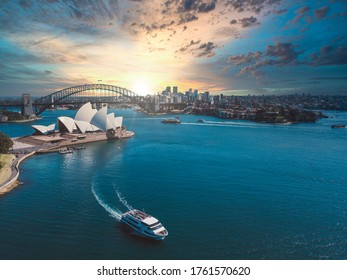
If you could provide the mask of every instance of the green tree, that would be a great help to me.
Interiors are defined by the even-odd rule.
[[[8,153],[9,149],[13,146],[13,141],[4,133],[0,131],[0,153]]]

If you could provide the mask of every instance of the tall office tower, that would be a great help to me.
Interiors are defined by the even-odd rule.
[[[198,98],[198,90],[195,89],[193,95],[193,100],[194,100]],[[192,92],[192,89],[190,89],[190,92]]]
[[[30,116],[34,114],[33,110],[32,103],[31,95],[29,94],[22,94],[21,107],[21,115],[24,116]]]
[[[154,101],[154,108],[155,112],[158,112],[160,109],[160,96],[158,95],[156,95]]]
[[[167,86],[166,89],[166,91],[167,93],[171,93],[171,86]]]
[[[173,86],[173,94],[177,94],[178,92],[178,87],[177,86]]]

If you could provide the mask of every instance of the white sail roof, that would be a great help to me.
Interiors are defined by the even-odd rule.
[[[92,108],[90,101],[82,106],[81,107],[77,112],[75,116],[75,120],[78,121],[85,121],[89,123],[91,122],[91,120],[93,117],[97,112],[97,110]]]
[[[108,119],[107,125],[108,127],[106,128],[111,129],[115,129],[116,127],[115,119],[114,114],[115,113],[111,113],[107,115],[107,121]]]
[[[100,130],[105,131],[107,130],[107,106],[101,108],[93,117],[91,120],[91,124],[99,128]]]
[[[72,131],[78,128],[76,127],[74,119],[73,119],[69,117],[64,117],[64,116],[62,117],[58,117],[58,121],[71,133],[74,132]]]
[[[47,126],[41,125],[32,125],[33,128],[38,132],[42,134],[46,134],[55,130],[55,124],[52,124]]]
[[[80,131],[81,133],[85,133],[87,131],[93,131],[93,129],[90,123],[85,121],[76,121],[75,119],[75,123],[77,127]]]
[[[81,107],[77,112],[74,119],[64,116],[58,118],[59,131],[63,132],[67,132],[72,133],[73,131],[78,129],[82,133],[89,132],[102,131],[106,131],[110,129],[115,129],[122,126],[123,117],[119,117],[115,118],[114,113],[107,114],[107,106],[103,107],[98,111],[92,108],[90,101]],[[33,128],[42,133],[47,133],[48,129],[44,126],[33,126]],[[53,123],[54,126],[50,130],[54,130],[55,126]]]
[[[102,131],[102,129],[101,129],[96,126],[91,124],[91,129],[93,130],[86,130],[89,131]]]

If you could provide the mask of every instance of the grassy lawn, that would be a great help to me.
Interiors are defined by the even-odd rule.
[[[0,154],[0,184],[8,179],[11,173],[11,167],[13,159],[15,159],[15,156],[10,154]]]

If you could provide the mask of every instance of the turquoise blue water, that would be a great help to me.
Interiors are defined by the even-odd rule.
[[[35,156],[22,163],[20,178],[23,184],[0,198],[0,259],[347,259],[347,224],[346,220],[347,204],[347,129],[330,129],[332,123],[347,123],[347,113],[335,112],[325,112],[333,118],[319,120],[316,124],[278,125],[263,124],[246,121],[225,121],[211,117],[203,117],[207,122],[201,124],[196,122],[201,116],[181,115],[182,125],[161,124],[161,116],[151,117],[129,110],[115,110],[116,115],[123,115],[126,128],[137,133],[132,139],[88,144],[86,149],[68,155],[50,154]],[[159,219],[169,231],[169,236],[161,243],[138,237],[118,221],[120,213],[131,207],[144,210]],[[0,125],[0,129],[14,137],[32,132],[31,124]],[[45,111],[45,118],[37,123],[48,124],[55,122],[59,115],[75,115],[74,111]]]

